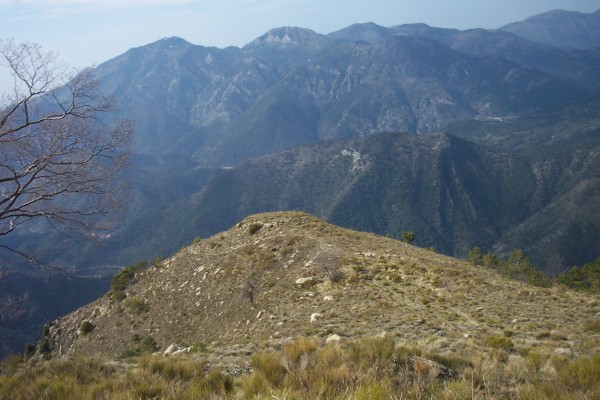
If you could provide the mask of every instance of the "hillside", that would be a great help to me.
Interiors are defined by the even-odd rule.
[[[353,140],[320,142],[249,160],[236,167],[226,170],[180,200],[167,203],[158,210],[154,207],[106,240],[104,247],[78,255],[91,264],[97,259],[117,265],[170,254],[196,236],[205,237],[215,234],[251,214],[270,211],[301,210],[341,226],[401,238],[403,231],[415,231],[418,245],[435,248],[445,254],[463,257],[474,246],[503,255],[517,248],[523,248],[536,264],[543,268],[551,258],[560,255],[566,267],[583,264],[597,258],[598,238],[590,233],[599,228],[593,187],[600,174],[597,161],[599,144],[596,131],[597,121],[581,117],[586,107],[575,106],[552,117],[570,126],[570,130],[548,128],[538,116],[510,121],[469,123],[451,131],[455,134],[430,134],[384,133]],[[580,129],[568,118],[574,108],[580,111],[573,118],[579,121]],[[455,133],[463,133],[468,140],[456,137]],[[523,147],[531,153],[523,156]]]
[[[418,29],[401,26],[389,28],[379,40],[366,42],[342,31],[329,35],[323,35],[303,28],[287,27],[273,29],[241,48],[212,48],[192,44],[180,38],[167,38],[131,50],[98,66],[94,71],[102,90],[123,105],[122,114],[136,124],[135,151],[150,156],[176,155],[180,158],[187,158],[204,167],[230,166],[250,158],[325,139],[345,139],[389,131],[402,131],[424,133],[443,129],[451,122],[467,119],[513,115],[547,106],[578,100],[598,91],[598,53],[591,50],[571,53],[526,41],[506,32],[477,30],[471,31],[440,30],[436,28]]]
[[[598,349],[598,297],[566,290],[563,286],[544,290],[504,278],[495,271],[380,236],[340,228],[299,212],[257,214],[206,240],[198,240],[171,257],[148,268],[125,269],[113,282],[113,290],[98,300],[48,325],[37,351],[51,362],[33,357],[25,370],[9,363],[0,378],[0,398],[50,398],[55,392],[73,398],[85,398],[92,393],[112,396],[198,398],[270,398],[274,396],[305,398],[389,398],[395,394],[415,398],[513,398],[542,393],[559,396],[586,396],[598,393],[596,363]]]
[[[345,340],[376,335],[384,331],[401,343],[425,346],[446,352],[463,352],[467,349],[482,349],[482,340],[489,335],[502,335],[505,330],[513,331],[512,340],[516,346],[533,347],[540,351],[583,352],[593,339],[585,333],[584,326],[596,317],[597,300],[571,292],[561,294],[558,289],[541,289],[505,279],[493,271],[383,237],[340,228],[299,212],[255,214],[226,231],[205,240],[196,241],[173,256],[134,275],[129,286],[108,293],[98,300],[53,323],[47,335],[53,357],[91,356],[111,359],[125,354],[141,339],[151,337],[163,352],[172,343],[192,345],[202,342],[218,360],[224,354],[232,355],[239,349],[235,363],[244,364],[247,360],[243,356],[260,349],[277,348],[290,337],[314,337],[322,339],[337,333]],[[93,328],[83,336],[80,327],[87,320]]]

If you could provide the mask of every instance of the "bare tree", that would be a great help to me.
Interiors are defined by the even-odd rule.
[[[127,144],[133,130],[130,122],[110,118],[114,103],[111,99],[100,95],[91,70],[75,73],[59,63],[54,53],[43,51],[39,45],[30,43],[16,43],[11,40],[0,40],[0,68],[3,75],[12,77],[10,90],[0,98],[0,249],[23,256],[32,263],[42,265],[37,256],[10,246],[1,239],[34,222],[41,222],[58,232],[72,236],[94,236],[110,227],[108,216],[120,208],[123,180],[118,178],[127,160]],[[18,319],[26,312],[28,293],[16,296],[0,296],[0,321]],[[0,280],[7,272],[4,259],[0,268]]]
[[[114,111],[112,99],[100,95],[91,70],[73,73],[59,63],[54,52],[44,52],[38,44],[0,41],[0,67],[6,68],[14,80],[11,90],[3,96],[0,105],[0,237],[5,237],[29,223],[42,220],[55,230],[63,233],[93,235],[106,228],[107,217],[120,206],[118,194],[121,186],[117,177],[123,169],[127,155],[126,145],[132,133],[132,125],[127,121],[111,119],[108,112]],[[34,261],[32,256],[0,242],[0,248],[20,254]]]
[[[314,260],[314,264],[318,270],[326,274],[331,283],[335,283],[339,282],[344,279],[344,275],[341,269],[341,263],[342,253],[339,249],[335,248],[330,248],[318,253]]]
[[[27,312],[25,304],[29,297],[29,295],[27,292],[17,296],[4,296],[0,298],[0,322],[10,320],[14,320],[19,318]]]

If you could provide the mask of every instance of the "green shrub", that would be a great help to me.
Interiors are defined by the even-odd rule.
[[[233,390],[234,386],[233,378],[229,375],[225,374],[217,369],[211,369],[205,377],[200,381],[200,385],[206,393],[212,395],[217,394],[220,398],[224,398]]]
[[[239,386],[244,398],[249,399],[260,398],[264,398],[260,395],[264,395],[270,392],[271,388],[267,379],[262,372],[256,371],[253,374],[241,376],[238,380]],[[273,399],[278,398],[273,395]]]
[[[468,252],[467,256],[467,260],[474,266],[483,265],[484,261],[484,257],[483,253],[479,247],[474,247]]]
[[[263,225],[262,223],[254,222],[248,226],[248,232],[252,235],[254,235],[256,233],[261,229],[262,229]]]
[[[191,350],[190,351],[194,353],[204,353],[208,351],[207,346],[202,342],[196,342],[191,346]]]
[[[156,342],[153,338],[149,336],[142,339],[139,335],[135,334],[132,339],[133,343],[131,347],[127,349],[121,354],[121,358],[126,358],[139,356],[141,355],[153,353],[159,350],[159,347]]]
[[[80,326],[80,330],[81,334],[85,336],[86,335],[92,332],[92,331],[95,327],[90,321],[86,320],[82,322]]]
[[[136,274],[150,267],[146,261],[138,262],[135,266],[130,266],[125,268],[118,272],[114,275],[111,281],[111,290],[113,293],[113,298],[118,301],[121,301],[125,298],[124,291],[134,280]]]
[[[154,357],[153,355],[147,363],[146,367],[151,373],[159,375],[170,381],[176,380],[185,381],[189,381],[204,374],[205,361],[198,362],[172,357]]]
[[[402,233],[402,241],[408,244],[409,244],[413,243],[416,237],[416,235],[414,232],[410,231],[406,231]]]
[[[511,339],[507,337],[497,336],[489,336],[484,339],[483,344],[489,347],[508,351],[513,349],[514,345]]]
[[[286,344],[283,348],[283,357],[292,362],[296,362],[300,361],[301,357],[306,354],[310,353],[314,353],[317,349],[317,344],[314,340],[308,339],[299,339],[291,343]]]
[[[133,314],[138,315],[149,311],[150,309],[149,305],[144,302],[143,300],[136,298],[129,298],[124,301],[124,304]]]

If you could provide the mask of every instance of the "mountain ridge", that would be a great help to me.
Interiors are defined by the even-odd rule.
[[[591,13],[584,13],[573,11],[559,10],[555,10],[529,17],[523,21],[511,23],[500,27],[499,29],[511,32],[535,42],[551,44],[557,46],[567,48],[577,48],[584,49],[598,46],[598,42],[600,39],[600,9]]]
[[[278,212],[250,216],[229,229],[204,240],[197,240],[174,255],[148,268],[126,271],[113,282],[113,290],[96,301],[48,325],[43,341],[47,357],[70,358],[84,355],[109,360],[122,357],[141,342],[153,342],[155,351],[163,352],[172,344],[201,346],[213,366],[248,368],[250,354],[267,349],[278,349],[293,338],[311,337],[320,342],[336,333],[344,341],[375,336],[383,333],[401,344],[422,345],[441,352],[485,351],[485,335],[499,334],[510,325],[514,346],[535,346],[537,351],[552,351],[556,348],[566,348],[575,354],[586,351],[586,338],[578,328],[595,316],[595,301],[574,291],[557,298],[558,288],[542,289],[504,278],[496,272],[385,237],[340,228],[300,212]],[[540,334],[549,331],[558,338],[556,342]],[[119,283],[128,276],[126,286]],[[571,313],[560,312],[567,307]]]

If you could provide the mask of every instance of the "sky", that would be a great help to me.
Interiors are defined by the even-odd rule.
[[[0,39],[12,38],[17,42],[29,41],[42,45],[44,49],[57,52],[65,63],[75,68],[81,68],[99,64],[123,53],[129,49],[151,43],[164,37],[179,36],[194,44],[219,47],[242,46],[273,28],[284,26],[298,26],[326,34],[359,22],[374,22],[383,26],[422,22],[432,26],[463,29],[476,28],[497,28],[508,23],[522,20],[530,16],[555,9],[591,12],[600,9],[600,0],[343,0],[105,0],[0,0]]]

